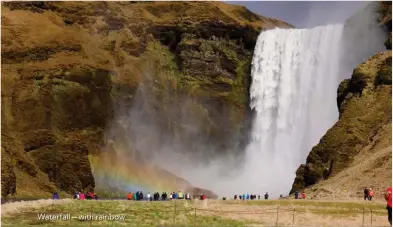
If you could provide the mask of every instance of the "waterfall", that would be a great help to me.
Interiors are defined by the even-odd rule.
[[[337,89],[342,80],[350,77],[355,67],[376,53],[384,50],[383,42],[386,38],[386,34],[376,20],[375,10],[378,3],[372,3],[342,24],[321,26],[309,29],[277,29],[265,31],[260,34],[255,47],[251,71],[252,82],[250,90],[250,107],[256,113],[253,120],[252,139],[246,150],[246,173],[251,173],[254,180],[249,187],[258,192],[269,191],[275,196],[288,193],[295,177],[297,168],[305,161],[308,154],[326,132],[338,120]]]
[[[343,25],[330,25],[307,29],[276,29],[263,32],[259,36],[255,47],[252,65],[252,84],[250,89],[251,107],[256,112],[252,130],[252,141],[247,149],[248,163],[247,168],[265,170],[260,180],[268,182],[271,187],[265,186],[266,190],[275,191],[285,189],[279,193],[287,193],[293,181],[295,172],[299,165],[304,162],[308,153],[312,148],[326,132],[338,120],[338,113],[336,101],[338,84],[341,80],[339,72],[340,64],[341,36],[343,29]]]

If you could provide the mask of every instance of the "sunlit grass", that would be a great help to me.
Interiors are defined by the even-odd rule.
[[[177,203],[175,209],[175,202],[145,202],[123,201],[74,201],[67,204],[56,204],[45,207],[45,208],[25,210],[19,213],[2,217],[2,226],[16,227],[17,226],[71,226],[75,227],[84,226],[180,226],[245,226],[250,221],[238,221],[224,218],[217,216],[203,216],[196,214],[193,208],[182,203]],[[124,215],[125,221],[95,220],[90,221],[88,220],[83,221],[79,220],[79,216],[91,214],[94,217],[102,215]],[[68,220],[47,221],[38,219],[38,214],[61,214],[66,214],[70,213],[74,219]]]
[[[207,201],[208,207],[204,207],[199,201],[191,202],[182,201],[156,202],[142,202],[113,200],[83,201],[73,201],[61,204],[57,201],[45,207],[37,208],[26,208],[2,217],[2,226],[16,227],[23,226],[73,226],[77,227],[88,226],[183,226],[263,226],[264,220],[260,219],[253,219],[257,217],[271,216],[270,221],[275,221],[277,209],[280,217],[283,215],[288,217],[292,216],[292,212],[296,212],[296,217],[305,213],[314,215],[313,217],[322,217],[344,218],[360,218],[364,210],[366,216],[370,215],[371,210],[374,217],[386,215],[385,207],[381,204],[375,203],[347,202],[320,201],[304,200],[282,200],[230,201],[211,200]],[[64,221],[60,220],[55,221],[43,220],[38,220],[38,214],[69,214],[73,219]],[[80,220],[80,216],[92,214],[93,218],[103,215],[124,215],[125,219],[117,221],[113,220]]]

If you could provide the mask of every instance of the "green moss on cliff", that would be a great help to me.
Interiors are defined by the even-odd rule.
[[[392,85],[392,65],[391,67],[392,58],[390,57],[385,60],[385,63],[378,72],[378,74],[376,78],[375,83],[376,86],[383,85]]]
[[[153,95],[149,96],[155,103],[154,108],[162,111],[160,116],[168,127],[180,136],[182,127],[170,113],[178,98],[187,97],[192,104],[190,108],[203,125],[203,129],[213,143],[226,136],[230,138],[229,130],[241,128],[247,99],[246,91],[248,86],[249,64],[259,30],[277,27],[292,27],[286,23],[252,14],[244,8],[217,2],[185,2],[181,3],[149,2],[138,3],[114,2],[8,2],[2,8],[3,55],[2,80],[2,145],[12,160],[2,166],[4,193],[8,193],[16,181],[21,190],[34,188],[48,192],[55,189],[54,185],[69,192],[75,189],[94,187],[94,181],[85,152],[96,153],[103,142],[103,132],[107,124],[113,117],[113,110],[119,107],[126,109],[132,105],[139,84],[144,81]],[[79,144],[77,148],[71,146]]]

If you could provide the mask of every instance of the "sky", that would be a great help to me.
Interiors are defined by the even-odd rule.
[[[296,1],[226,1],[227,3],[246,6],[251,11],[263,16],[282,20],[293,25],[297,28],[308,28],[326,24],[343,22],[357,11],[366,6],[370,2],[362,1]]]

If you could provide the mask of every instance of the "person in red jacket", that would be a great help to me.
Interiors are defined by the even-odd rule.
[[[392,225],[392,187],[389,187],[386,192],[385,194],[385,198],[387,202],[388,218],[388,220],[390,224],[391,227]]]

